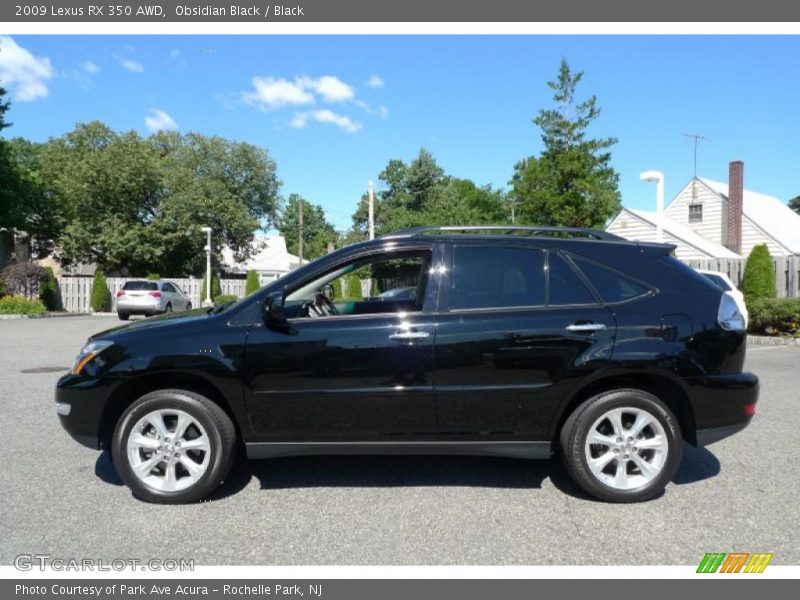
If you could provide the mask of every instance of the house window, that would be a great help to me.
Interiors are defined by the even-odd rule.
[[[703,204],[689,204],[688,209],[688,217],[689,223],[698,223],[703,221]]]

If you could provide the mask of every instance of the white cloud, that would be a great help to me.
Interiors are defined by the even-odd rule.
[[[305,105],[314,103],[314,96],[304,88],[300,80],[292,82],[282,78],[262,77],[254,77],[252,80],[254,91],[244,93],[243,97],[245,102],[265,110],[270,110],[289,105]]]
[[[172,59],[176,59],[180,56],[180,52],[178,49],[174,49],[170,51],[170,56]]]
[[[374,74],[365,82],[365,85],[372,88],[382,88],[385,84],[384,80],[378,75]]]
[[[378,109],[378,114],[381,118],[385,119],[387,118],[389,114],[389,110],[388,108],[384,106],[380,106]]]
[[[121,62],[122,67],[130,72],[135,73],[143,73],[144,69],[143,65],[140,63],[131,59],[127,59]]]
[[[299,79],[300,84],[305,88],[312,89],[318,93],[326,102],[341,102],[353,99],[355,96],[355,90],[350,86],[336,77],[327,75],[316,79],[306,77]]]
[[[358,131],[362,128],[362,124],[355,122],[348,117],[344,115],[339,114],[327,109],[323,109],[300,113],[296,113],[289,124],[291,127],[299,129],[305,128],[310,120],[326,124],[332,124],[340,128],[349,133],[353,133]]]
[[[94,74],[98,73],[100,69],[99,68],[95,63],[89,60],[88,60],[84,63],[83,67],[84,71],[85,71],[90,74]]]
[[[49,58],[38,58],[20,46],[9,36],[0,36],[0,83],[12,92],[14,99],[21,102],[27,102],[46,97],[49,91],[45,82],[54,76],[54,70]]]
[[[149,115],[145,117],[145,124],[148,130],[152,133],[160,131],[178,130],[178,125],[170,115],[164,111],[159,109],[152,109]]]

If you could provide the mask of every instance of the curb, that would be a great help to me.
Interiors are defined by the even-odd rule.
[[[785,346],[800,347],[800,338],[795,338],[780,336],[748,335],[747,340],[748,344],[756,345],[777,346]]]

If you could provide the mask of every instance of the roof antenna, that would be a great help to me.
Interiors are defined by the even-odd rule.
[[[696,200],[697,196],[696,188],[697,172],[697,155],[698,141],[712,141],[711,138],[697,134],[687,133],[683,133],[682,135],[691,139],[693,139],[694,145],[694,173],[692,183],[692,201]]]

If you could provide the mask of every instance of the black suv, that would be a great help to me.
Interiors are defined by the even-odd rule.
[[[745,428],[753,416],[758,393],[758,377],[743,371],[746,343],[745,324],[733,297],[673,257],[670,245],[631,242],[598,230],[533,227],[423,227],[348,246],[301,267],[239,302],[144,320],[94,335],[56,387],[57,411],[66,430],[85,446],[110,449],[120,475],[139,499],[167,503],[196,501],[210,494],[227,475],[240,444],[250,459],[309,454],[476,454],[541,459],[560,454],[570,475],[589,494],[605,501],[630,502],[654,497],[675,476],[684,443],[706,445]]]

